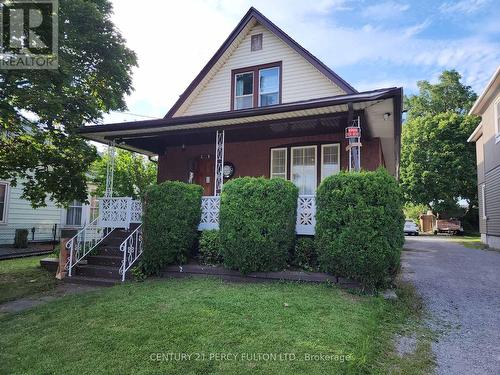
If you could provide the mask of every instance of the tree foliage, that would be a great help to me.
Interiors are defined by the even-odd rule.
[[[436,115],[427,115],[409,120],[403,128],[402,139],[401,164],[401,171],[400,180],[407,200],[417,204],[424,204],[438,212],[444,208],[456,203],[460,198],[465,199],[471,204],[477,203],[475,148],[474,144],[467,143],[467,139],[478,124],[478,119],[474,117],[448,113],[443,113]]]
[[[438,83],[432,84],[425,80],[417,82],[419,93],[405,98],[405,107],[408,111],[408,119],[410,119],[426,115],[436,115],[441,113],[450,112],[465,115],[469,110],[477,98],[477,96],[470,86],[465,85],[460,82],[461,76],[457,71],[453,70],[445,71],[440,75]]]
[[[98,121],[105,112],[126,109],[124,95],[132,91],[131,70],[136,64],[136,55],[125,46],[124,40],[111,21],[112,6],[109,0],[64,0],[59,3],[59,68],[55,70],[0,70],[0,178],[10,180],[14,186],[21,179],[24,183],[23,197],[31,201],[33,207],[44,206],[47,196],[63,205],[75,199],[86,201],[86,171],[97,156],[95,148],[76,136],[76,129],[84,124]]]
[[[419,94],[405,98],[405,105],[408,111],[408,118],[402,129],[401,169],[400,178],[406,200],[415,204],[423,204],[438,212],[456,205],[460,199],[466,199],[471,206],[477,202],[475,144],[467,143],[467,139],[480,121],[478,117],[466,115],[477,97],[470,87],[460,83],[461,76],[457,71],[445,71],[440,75],[438,83],[432,84],[426,81],[418,82]]]
[[[135,153],[123,150],[117,150],[115,158],[113,185],[113,196],[127,196],[136,199],[143,197],[148,187],[156,183],[156,179],[157,169],[156,164]],[[97,186],[96,194],[101,197],[104,193],[106,188],[107,165],[110,157],[106,154],[100,157],[92,164],[91,170],[91,179]]]

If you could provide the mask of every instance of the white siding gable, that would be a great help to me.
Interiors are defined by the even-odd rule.
[[[274,62],[282,61],[282,103],[286,103],[298,101],[346,94],[343,90],[318,70],[298,53],[265,27],[257,23],[245,30],[244,38],[237,38],[229,49],[229,53],[224,54],[219,63],[215,65],[196,89],[191,94],[174,115],[173,117],[226,111],[230,111],[231,95],[231,70]],[[263,33],[263,49],[256,51],[251,51],[251,35]]]

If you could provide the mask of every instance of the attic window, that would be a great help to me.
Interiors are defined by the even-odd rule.
[[[256,34],[251,36],[251,51],[255,51],[262,50],[262,47],[263,35],[261,32],[260,34]]]

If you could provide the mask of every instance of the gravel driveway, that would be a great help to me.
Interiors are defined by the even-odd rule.
[[[426,305],[431,314],[429,320],[430,326],[439,333],[437,342],[432,345],[438,363],[437,374],[500,374],[500,252],[469,249],[455,242],[450,237],[422,237],[407,237],[403,257],[403,277],[413,283],[423,298]]]

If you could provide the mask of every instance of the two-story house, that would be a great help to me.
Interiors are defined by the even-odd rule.
[[[479,218],[481,237],[482,242],[489,245],[491,247],[500,249],[500,65],[491,79],[471,109],[470,114],[481,116],[481,121],[467,141],[476,143],[479,208]]]
[[[107,144],[113,141],[119,147],[159,157],[158,181],[173,180],[196,183],[203,186],[205,196],[218,195],[224,181],[239,176],[260,176],[289,179],[298,186],[301,195],[313,195],[322,179],[352,165],[352,156],[344,130],[354,124],[361,128],[361,137],[356,144],[361,145],[359,160],[362,169],[373,170],[381,166],[397,177],[399,165],[402,104],[402,89],[395,87],[359,92],[254,8],[250,9],[222,45],[162,119],[87,126],[79,132],[88,139]],[[326,48],[336,48],[334,41],[325,41]]]

